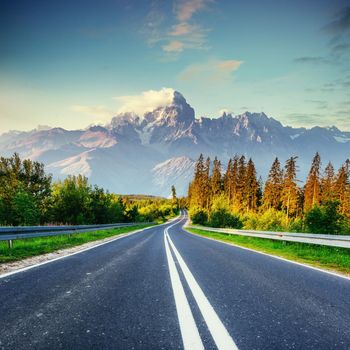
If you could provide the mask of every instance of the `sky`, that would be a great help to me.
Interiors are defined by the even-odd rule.
[[[348,0],[153,0],[94,0],[57,1],[37,0],[0,0],[0,134],[9,130],[30,130],[40,125],[59,126],[68,129],[84,128],[91,124],[108,122],[114,114],[128,110],[134,110],[140,113],[167,100],[171,89],[181,92],[195,110],[196,116],[218,117],[225,111],[237,114],[247,111],[263,112],[287,125],[308,127],[334,125],[343,130],[350,131],[350,5]]]

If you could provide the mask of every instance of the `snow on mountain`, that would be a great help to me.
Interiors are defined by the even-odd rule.
[[[153,180],[152,178],[152,183],[160,189],[162,193],[170,192],[171,185],[174,185],[178,189],[183,190],[184,183],[189,183],[193,176],[194,171],[195,161],[187,157],[183,156],[169,159],[165,161],[154,166],[152,170]]]
[[[344,132],[333,126],[328,128],[316,127],[309,129],[284,126],[278,121],[262,113],[253,113],[247,112],[235,116],[225,112],[218,118],[195,118],[195,111],[180,93],[171,89],[162,89],[160,95],[153,91],[138,100],[134,97],[127,97],[126,107],[105,126],[91,126],[84,130],[65,130],[61,128],[40,128],[27,132],[13,131],[0,135],[0,155],[8,156],[15,152],[23,156],[44,162],[56,178],[62,178],[70,174],[82,173],[90,177],[91,181],[119,193],[141,192],[167,196],[172,183],[176,186],[179,194],[184,194],[192,177],[194,164],[200,153],[213,158],[216,154],[224,163],[235,154],[243,154],[254,159],[259,173],[265,176],[274,158],[278,156],[282,162],[292,155],[297,155],[300,170],[299,179],[304,180],[315,152],[319,151],[324,164],[330,159],[337,168],[350,154],[350,132]],[[132,110],[125,110],[129,105]]]
[[[65,176],[70,175],[80,175],[78,174],[84,175],[88,177],[91,175],[91,167],[88,161],[92,159],[91,155],[91,151],[86,151],[78,155],[70,157],[57,162],[52,163],[47,166],[47,170],[53,172],[57,172]]]

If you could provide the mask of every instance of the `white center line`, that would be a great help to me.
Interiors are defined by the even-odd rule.
[[[203,350],[204,348],[203,344],[200,337],[199,332],[197,327],[186,296],[177,270],[170,249],[169,245],[164,234],[164,241],[170,275],[171,281],[175,302],[183,343],[185,350]],[[164,233],[168,230],[166,229]]]
[[[167,238],[179,264],[186,280],[196,301],[204,319],[213,338],[219,350],[238,350],[237,346],[223,324],[212,306],[205,295],[191,272],[169,236],[168,230],[171,226],[164,231]]]

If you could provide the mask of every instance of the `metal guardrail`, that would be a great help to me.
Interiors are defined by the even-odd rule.
[[[350,248],[350,236],[344,235],[315,234],[283,232],[263,231],[244,230],[221,228],[206,227],[204,226],[187,225],[186,228],[190,228],[197,229],[231,235],[249,236],[250,237],[269,239],[275,240],[288,241],[301,243],[305,243],[346,248]]]
[[[82,233],[101,230],[112,228],[118,228],[139,225],[143,225],[154,224],[154,222],[136,222],[134,223],[117,223],[111,224],[95,225],[55,226],[30,226],[8,227],[0,227],[0,241],[8,241],[8,246],[12,248],[14,240],[22,239],[26,239],[40,237],[45,237],[63,235],[69,235]]]

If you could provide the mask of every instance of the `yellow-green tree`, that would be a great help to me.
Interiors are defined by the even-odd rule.
[[[299,190],[296,181],[296,175],[297,169],[296,162],[297,156],[293,156],[286,161],[285,168],[283,183],[283,188],[281,197],[282,203],[282,208],[285,210],[288,217],[292,216],[296,214],[298,209],[298,194]]]
[[[281,168],[281,165],[278,158],[276,157],[272,165],[264,188],[263,199],[263,205],[264,209],[268,209],[272,208],[277,210],[281,208],[281,200],[283,184],[283,172]]]
[[[308,211],[310,209],[315,205],[317,205],[320,203],[321,195],[321,181],[320,177],[321,165],[321,161],[319,153],[317,152],[314,157],[312,163],[311,168],[308,175],[304,190],[304,211]]]

